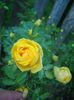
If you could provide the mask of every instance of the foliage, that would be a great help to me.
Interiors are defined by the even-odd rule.
[[[36,13],[33,8],[33,5],[35,1],[33,0],[29,1],[31,0],[26,1],[28,2],[24,1],[25,2],[18,1],[19,6],[24,10],[24,13],[22,13],[18,12],[17,15],[20,20],[26,20],[26,22],[29,18],[29,20],[36,19],[34,18],[36,14]]]
[[[6,4],[9,9],[5,12],[4,23],[4,25],[10,25],[12,14],[13,8],[14,0],[9,0],[5,2],[7,3]]]
[[[2,8],[6,10],[8,10],[8,7],[5,5],[7,4],[1,1],[0,2],[0,9],[2,9]]]
[[[60,31],[61,30],[54,25],[50,26],[46,26],[45,22],[42,21],[41,25],[36,27],[32,21],[21,21],[19,26],[14,26],[16,27],[8,28],[6,31],[3,27],[2,31],[2,35],[0,36],[2,39],[3,50],[5,54],[5,56],[3,55],[2,59],[3,63],[3,67],[1,68],[1,72],[3,73],[1,81],[2,81],[1,84],[2,88],[12,89],[14,90],[22,86],[23,85],[29,89],[28,99],[31,98],[33,98],[30,100],[45,100],[50,99],[55,95],[57,95],[56,100],[57,98],[61,98],[64,94],[65,88],[69,86],[70,88],[70,84],[66,85],[66,86],[60,83],[55,80],[53,70],[54,66],[59,66],[57,67],[65,66],[69,67],[72,73],[74,73],[73,63],[74,59],[73,54],[73,44],[74,44],[72,40],[68,41],[68,44],[64,44],[59,48],[57,48],[57,52],[56,54],[58,57],[58,61],[53,61],[52,57],[54,54],[54,52],[53,52],[57,38],[58,35]],[[30,73],[29,71],[27,72],[21,72],[17,67],[14,61],[12,62],[14,63],[8,64],[8,62],[12,60],[11,53],[11,49],[14,43],[19,39],[22,39],[20,38],[24,38],[33,40],[39,43],[42,47],[44,55],[43,58],[43,66],[44,66],[42,70],[35,74]],[[11,32],[15,34],[14,35],[13,37],[10,37],[10,34]],[[32,34],[29,34],[29,30],[32,29]],[[61,91],[62,92],[60,96],[58,95]],[[72,82],[71,83],[72,85]]]
[[[16,9],[17,16],[16,17],[20,18],[17,20],[24,20],[28,21],[28,19],[31,20],[33,19],[34,21],[35,19],[36,12],[33,8],[35,1],[36,0],[28,0],[23,2],[20,0],[19,1],[17,0],[17,1],[17,3],[15,3],[16,1],[14,0],[6,0],[6,2],[4,2],[0,1],[0,9],[5,9],[6,10],[4,16],[5,14],[4,19],[4,21],[3,25],[7,26],[11,25],[11,20],[13,20],[12,15],[12,11],[14,14],[13,10],[14,6],[17,6],[15,5],[18,4],[18,5],[21,9],[23,12],[22,14],[20,11],[18,13]],[[45,20],[46,22],[48,18],[46,17],[48,17],[51,10],[53,6],[54,1],[52,0],[51,1],[51,3],[49,0],[49,2],[46,9],[45,10],[44,14]]]
[[[32,1],[28,0],[27,2],[21,3],[23,2],[18,2],[19,6],[23,9],[24,9],[25,13],[24,14],[19,12],[18,11],[17,16],[22,20],[29,20],[27,19],[31,20],[33,19],[33,20],[37,19],[35,17],[37,12],[35,11],[33,7],[35,2],[35,0],[30,0]],[[51,3],[49,0],[47,7],[45,8],[44,15],[42,15],[46,18],[44,18],[46,22],[48,19],[48,17],[50,13],[54,3],[54,0],[51,0]]]
[[[27,0],[27,3],[25,0],[22,4],[22,1],[18,0],[20,1],[16,0],[18,1],[12,0],[7,0],[4,2],[0,1],[0,9],[3,9],[1,10],[5,9],[4,16],[5,14],[4,18],[4,22],[3,25],[6,26],[12,25],[11,24],[11,20],[15,18],[12,18],[12,11],[14,14],[13,10],[14,6],[18,6],[17,5],[21,8],[22,11],[23,9],[24,13],[17,12],[17,10],[14,12],[18,13],[16,15],[16,17],[20,18],[17,20],[28,20],[30,18],[34,18],[35,14],[34,15],[34,10],[31,8],[33,8],[34,0],[29,1],[31,0]],[[29,17],[28,18],[28,16],[29,16]]]
[[[53,6],[55,0],[50,0],[52,1],[49,0],[47,7],[45,8],[44,17],[46,17],[46,21],[48,18],[47,17],[49,16]]]

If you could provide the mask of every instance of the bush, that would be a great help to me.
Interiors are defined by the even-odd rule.
[[[58,56],[57,62],[52,59],[52,56],[54,56],[54,52],[53,51],[55,46],[56,40],[57,42],[57,37],[60,31],[61,30],[54,25],[50,26],[46,26],[45,22],[42,21],[40,25],[41,26],[36,26],[33,22],[29,21],[25,22],[26,21],[21,21],[19,26],[14,26],[16,27],[9,28],[5,30],[3,27],[2,32],[2,36],[1,34],[3,50],[4,53],[2,57],[3,67],[1,69],[2,76],[1,80],[2,82],[0,83],[3,89],[4,88],[5,88],[9,90],[15,90],[20,87],[23,86],[27,87],[29,91],[28,97],[26,98],[33,98],[30,100],[45,100],[50,99],[55,97],[55,99],[59,100],[65,93],[68,86],[70,91],[70,89],[73,83],[71,81],[70,84],[64,85],[66,84],[59,83],[59,82],[55,80],[54,71],[53,72],[54,66],[58,66],[60,68],[61,66],[65,66],[69,67],[72,73],[74,73],[73,62],[74,59],[73,54],[73,49],[74,45],[72,40],[68,41],[68,44],[64,44],[59,48],[57,48],[56,56]],[[22,39],[20,38],[24,38],[36,41],[37,42],[40,44],[43,50],[44,55],[43,58],[43,69],[37,73],[35,74],[30,73],[29,71],[25,72],[21,72],[17,67],[15,63],[12,59],[11,54],[11,49],[13,45],[17,40]],[[32,28],[32,31],[29,35],[29,32]],[[9,34],[13,33],[12,34],[12,35]],[[60,93],[60,97],[59,95]]]

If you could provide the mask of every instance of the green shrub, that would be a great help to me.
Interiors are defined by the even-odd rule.
[[[70,84],[66,85],[62,84],[55,80],[54,75],[54,74],[53,70],[54,66],[59,66],[57,67],[65,66],[69,67],[72,73],[74,73],[73,62],[74,59],[73,54],[73,44],[74,44],[72,40],[68,41],[68,44],[64,44],[59,48],[57,48],[57,52],[56,55],[58,56],[58,60],[56,61],[57,62],[53,61],[52,57],[54,54],[53,50],[54,50],[56,40],[57,42],[57,37],[60,31],[61,30],[54,25],[50,26],[46,26],[44,22],[42,22],[40,26],[35,26],[33,22],[29,21],[25,22],[26,21],[21,21],[19,26],[17,26],[4,30],[4,27],[2,30],[2,36],[1,34],[3,50],[5,54],[2,58],[3,65],[4,66],[0,69],[3,74],[2,75],[1,84],[2,88],[5,88],[11,90],[11,89],[14,90],[22,86],[23,85],[29,89],[28,99],[29,98],[33,98],[30,100],[46,100],[54,96],[54,94],[57,95],[58,100],[63,96],[65,92],[63,91],[67,91],[64,89],[69,86],[69,87],[72,86],[72,81],[70,86]],[[24,38],[33,40],[39,43],[41,46],[43,50],[44,55],[43,58],[43,69],[37,73],[35,74],[30,73],[29,71],[25,72],[21,72],[17,67],[14,61],[13,60],[10,64],[9,60],[10,62],[12,58],[11,55],[11,49],[13,45],[17,40],[22,39],[20,38]],[[11,31],[14,35],[12,38],[10,35]],[[32,34],[29,34],[29,30],[32,29]],[[62,92],[61,94],[59,93]]]

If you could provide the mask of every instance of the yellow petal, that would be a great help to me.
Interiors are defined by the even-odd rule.
[[[30,72],[35,73],[39,71],[43,68],[42,62],[42,58],[40,58],[40,60],[36,66],[34,66],[36,67],[30,70],[32,71]]]
[[[23,89],[22,88],[19,88],[15,90],[18,91],[23,92]]]
[[[26,71],[30,70],[34,67],[29,65],[25,66],[21,65],[17,63],[16,64],[18,67],[22,72],[25,71]]]
[[[56,66],[54,66],[54,73],[55,77],[57,77],[59,72],[59,68]]]
[[[23,98],[26,98],[28,94],[28,88],[24,88],[23,95],[22,94]]]

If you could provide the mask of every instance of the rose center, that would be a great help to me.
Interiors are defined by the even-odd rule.
[[[22,56],[29,56],[29,48],[26,47],[22,48],[24,47],[20,47],[19,50],[19,55]]]

